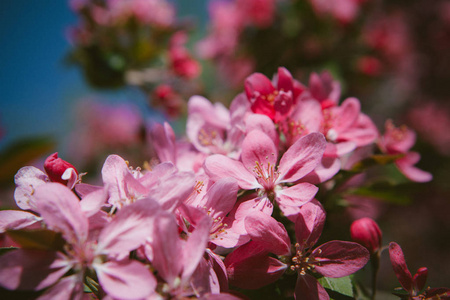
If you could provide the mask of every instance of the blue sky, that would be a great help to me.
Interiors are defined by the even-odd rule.
[[[17,139],[39,135],[62,137],[69,130],[70,110],[75,100],[92,93],[83,80],[77,68],[64,65],[63,60],[70,47],[65,37],[65,31],[68,26],[76,23],[77,18],[69,9],[67,1],[57,0],[41,0],[37,1],[23,0],[0,0],[0,125],[6,133],[0,141],[0,150]],[[179,9],[182,15],[189,14],[200,14],[204,21],[206,13],[206,0],[197,0],[183,1],[175,1],[180,5]]]

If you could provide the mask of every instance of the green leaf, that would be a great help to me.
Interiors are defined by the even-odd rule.
[[[15,242],[23,248],[30,249],[53,250],[63,250],[65,242],[61,234],[47,229],[37,229],[33,230],[10,230],[6,231],[7,235]]]
[[[35,138],[21,139],[11,144],[0,153],[0,184],[5,184],[12,183],[14,176],[21,167],[25,166],[32,161],[50,152],[54,148],[55,144],[53,140],[47,137],[33,137]]]
[[[351,171],[356,172],[361,172],[370,167],[378,165],[386,165],[396,162],[394,161],[401,158],[405,155],[403,154],[397,154],[393,155],[385,154],[375,154],[371,156],[354,165],[351,170]]]
[[[318,279],[319,283],[326,289],[332,299],[339,300],[350,299],[354,298],[352,281],[349,276],[338,278],[333,278],[323,277]]]
[[[410,193],[411,191],[409,185],[398,185],[394,186],[388,183],[384,182],[380,182],[367,187],[363,187],[355,189],[349,191],[348,194],[353,195],[361,196],[365,196],[373,198],[376,198],[389,203],[401,205],[408,205],[411,201]]]
[[[0,255],[2,255],[10,251],[15,250],[20,248],[14,247],[1,247],[0,250]]]

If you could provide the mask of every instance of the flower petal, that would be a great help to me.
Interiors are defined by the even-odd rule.
[[[415,152],[409,152],[403,157],[399,159],[395,162],[400,171],[409,179],[416,182],[426,182],[431,181],[433,177],[430,173],[415,167],[414,164],[420,160],[420,154]]]
[[[34,196],[36,200],[37,210],[49,228],[62,232],[65,239],[70,243],[74,243],[77,241],[81,243],[87,240],[88,228],[88,220],[81,209],[79,200],[71,190],[65,186],[59,183],[48,183],[37,188]]]
[[[366,265],[369,259],[370,255],[367,249],[359,244],[353,242],[339,241],[330,241],[318,247],[312,252],[311,257],[320,262],[319,264],[315,264],[315,270],[326,277],[337,278],[346,276],[354,273]]]
[[[389,243],[389,253],[392,266],[395,273],[402,287],[407,291],[411,293],[413,289],[413,281],[412,276],[410,272],[407,267],[403,252],[400,246],[394,242]]]
[[[142,199],[134,203],[124,207],[115,215],[113,219],[101,232],[98,239],[98,246],[96,250],[98,254],[107,254],[120,253],[125,254],[137,248],[144,243],[146,238],[151,232],[153,224],[154,218],[160,211],[159,205],[154,201],[150,199]]]
[[[184,247],[183,252],[183,267],[182,280],[188,280],[192,274],[195,270],[200,261],[203,257],[209,240],[209,233],[211,228],[212,222],[209,216],[205,214],[204,218],[197,223],[197,226],[193,232],[189,237]]]
[[[325,223],[325,217],[326,219],[325,211],[322,206],[318,201],[314,199],[301,207],[300,210],[301,211],[297,218],[295,222],[295,232],[297,241],[302,247],[302,249],[310,248],[315,245],[321,234]]]
[[[283,190],[276,191],[276,197],[277,195],[276,201],[285,206],[290,206],[299,207],[312,200],[316,194],[318,190],[316,186],[309,183],[303,182],[305,183],[300,183],[290,187],[282,189]]]
[[[37,299],[40,300],[66,299],[76,300],[82,300],[84,295],[83,288],[83,278],[80,274],[76,274],[66,277],[65,277],[60,280],[53,286],[46,290],[44,294],[43,294]]]
[[[213,181],[217,181],[222,178],[226,177],[230,177],[235,178],[238,182],[240,188],[249,190],[254,189],[260,186],[254,175],[250,171],[246,169],[242,163],[229,158],[223,155],[217,155],[219,154],[210,156],[205,160],[204,167],[206,173],[210,176]]]
[[[247,289],[257,289],[274,282],[282,276],[287,267],[284,263],[272,257],[269,257],[265,251],[250,255],[245,255],[245,259],[228,259],[229,254],[225,260],[227,268],[228,277],[231,284],[237,287]],[[251,244],[251,242],[237,249],[244,247]],[[245,250],[241,252],[245,252]]]
[[[278,151],[274,143],[270,137],[263,132],[259,130],[253,130],[248,133],[244,140],[242,144],[242,151],[241,156],[242,162],[245,168],[252,171],[255,166],[258,162],[263,168],[265,172],[267,167],[268,169],[269,164],[275,168],[278,157]]]
[[[326,142],[324,136],[319,133],[311,133],[296,141],[284,154],[280,161],[278,170],[280,174],[279,182],[293,182],[298,180],[315,169],[321,160],[326,146]]]
[[[34,224],[41,220],[37,216],[31,213],[24,211],[8,210],[0,211],[0,234],[7,230],[11,229],[15,230],[27,227]]]
[[[155,278],[146,266],[137,261],[127,260],[117,262],[115,261],[110,261],[103,264],[99,264],[93,265],[98,275],[99,282],[104,290],[111,296],[118,299],[142,299],[152,294],[156,287],[157,283]]]
[[[183,262],[181,258],[182,248],[182,243],[179,237],[178,228],[175,218],[173,215],[167,212],[163,212],[156,217],[152,236],[153,240],[149,241],[153,255],[152,264],[158,272],[159,276],[163,278],[168,284],[171,287],[175,285],[176,278],[180,276],[183,268]]]
[[[310,275],[306,274],[304,275],[299,275],[297,279],[295,290],[295,299],[302,300],[330,300],[328,293],[326,291],[315,278]]]
[[[14,198],[18,207],[24,210],[35,210],[36,208],[34,197],[33,197],[35,189],[39,186],[49,181],[48,177],[45,173],[38,169],[31,166],[27,166],[20,169],[16,174],[14,179],[16,186],[14,193]]]
[[[56,282],[61,277],[70,269],[63,261],[58,258],[57,252],[51,251],[17,249],[6,253],[0,256],[0,285],[5,288],[12,290],[33,290],[37,291],[49,286]]]
[[[252,240],[260,245],[269,252],[278,255],[289,255],[291,243],[287,232],[283,224],[278,222],[273,218],[262,212],[257,212],[251,215],[250,215],[245,218],[245,227]]]

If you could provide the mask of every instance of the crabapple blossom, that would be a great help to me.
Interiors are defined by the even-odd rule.
[[[312,171],[318,164],[325,149],[325,140],[322,134],[313,133],[301,138],[286,151],[278,163],[278,150],[269,136],[258,130],[253,130],[247,135],[242,144],[241,161],[236,161],[222,155],[212,155],[206,159],[204,167],[206,172],[214,181],[222,177],[234,177],[242,189],[258,191],[259,205],[271,207],[273,202],[277,202],[280,208],[287,217],[297,213],[298,207],[311,200],[317,192],[317,187],[307,182],[300,183],[286,188],[283,183],[294,183]]]

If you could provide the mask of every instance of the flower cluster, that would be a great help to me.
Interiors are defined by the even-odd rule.
[[[319,240],[326,229],[326,204],[336,199],[328,196],[342,192],[349,180],[374,162],[393,163],[412,180],[422,181],[431,180],[431,175],[412,166],[417,160],[405,162],[414,141],[409,132],[388,126],[386,134],[381,135],[370,118],[361,112],[360,103],[355,97],[340,102],[340,85],[328,73],[312,74],[308,86],[296,81],[287,69],[281,67],[273,80],[257,72],[245,80],[245,91],[235,97],[229,109],[219,103],[213,104],[201,96],[194,96],[189,100],[186,133],[188,139],[177,139],[169,123],[152,124],[148,131],[152,150],[158,157],[135,169],[123,158],[117,155],[108,156],[101,169],[101,184],[94,185],[83,182],[80,174],[74,166],[53,154],[44,162],[45,173],[34,167],[24,167],[17,172],[15,199],[21,210],[0,211],[0,231],[6,238],[2,246],[15,246],[0,257],[0,285],[8,290],[35,290],[40,299],[82,299],[84,293],[103,299],[236,299],[244,297],[237,289],[257,289],[292,277],[295,282],[283,296],[299,299],[329,299],[329,291],[337,292],[323,281],[346,277],[351,286],[350,275],[363,268],[381,247],[381,230],[371,222],[352,226],[352,236],[359,243],[333,239]],[[414,298],[424,286],[423,271],[412,279],[406,274],[397,248],[391,244],[391,259],[402,286]],[[427,290],[426,295],[446,297],[446,290]]]
[[[189,82],[200,74],[200,64],[195,60],[186,47],[188,26],[176,18],[175,6],[170,1],[162,0],[103,0],[99,1],[87,0],[72,0],[71,4],[72,10],[79,16],[79,23],[68,30],[68,36],[73,46],[69,58],[72,63],[81,67],[85,77],[90,84],[97,88],[116,88],[128,85],[139,86],[148,96],[160,84],[173,86],[175,90],[180,89],[180,81],[185,89]],[[159,98],[155,98],[153,105],[159,104],[174,114],[178,114],[181,109],[179,102],[175,107],[173,99],[166,105],[165,101],[158,103]]]

